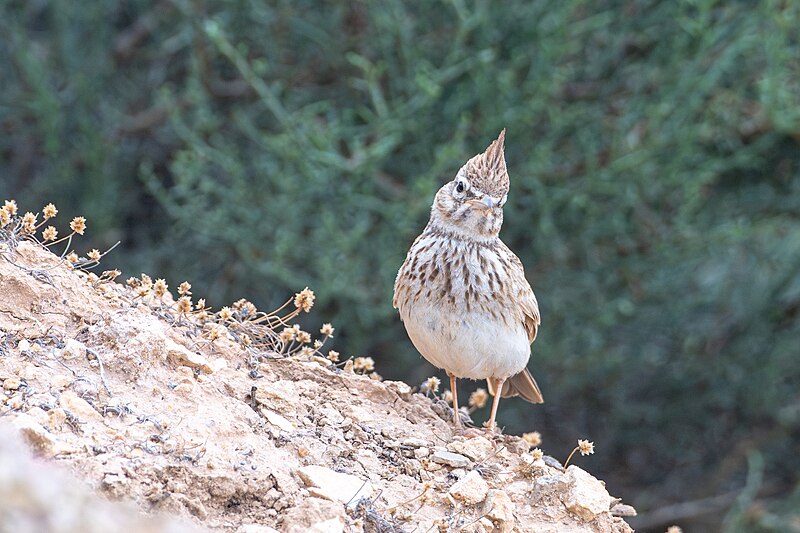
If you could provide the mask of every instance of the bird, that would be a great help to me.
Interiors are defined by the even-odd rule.
[[[413,345],[427,361],[446,372],[450,379],[456,431],[464,429],[460,420],[456,384],[457,379],[487,380],[488,388],[493,397],[490,417],[486,425],[487,434],[494,434],[500,397],[520,396],[533,404],[544,401],[538,385],[527,367],[531,354],[531,345],[536,338],[541,321],[537,299],[525,275],[523,264],[499,237],[510,184],[504,153],[505,128],[486,150],[469,159],[458,171],[453,179],[442,186],[435,195],[427,225],[411,246],[395,279],[393,301]]]

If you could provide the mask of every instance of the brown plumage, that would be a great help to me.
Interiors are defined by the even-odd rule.
[[[440,188],[434,198],[429,223],[412,245],[396,279],[393,303],[398,310],[413,344],[428,361],[448,372],[457,413],[456,378],[487,379],[490,391],[495,396],[488,428],[493,430],[499,398],[519,395],[532,403],[542,403],[542,394],[526,366],[530,356],[530,345],[536,337],[540,321],[537,299],[525,277],[521,260],[498,238],[509,187],[509,179],[504,156],[505,129],[484,152],[473,157],[461,168],[454,179]]]

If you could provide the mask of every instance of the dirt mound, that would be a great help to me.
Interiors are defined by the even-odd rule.
[[[47,466],[58,463],[110,500],[130,501],[147,513],[165,512],[184,518],[187,527],[246,532],[287,531],[453,531],[622,532],[631,530],[618,515],[632,512],[609,495],[602,483],[574,465],[565,470],[551,458],[534,460],[521,438],[506,435],[493,440],[456,438],[441,416],[442,406],[400,382],[379,381],[313,356],[262,357],[253,365],[253,355],[225,329],[211,342],[177,312],[170,297],[157,305],[137,297],[135,289],[82,272],[38,245],[23,242],[0,253],[0,426],[9,426]],[[30,498],[41,492],[41,479],[32,473],[14,482],[31,484],[17,499],[0,497],[0,530],[11,526],[10,517],[34,513]],[[46,489],[51,507],[79,507],[88,496],[72,496],[78,488],[62,480]],[[147,522],[146,530],[180,530],[174,523]],[[20,451],[12,446],[0,449],[1,464]],[[89,512],[108,513],[110,504],[88,506]],[[120,510],[119,521],[130,518]]]

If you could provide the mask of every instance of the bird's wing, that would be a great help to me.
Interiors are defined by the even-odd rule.
[[[506,248],[512,268],[510,268],[510,287],[513,300],[522,314],[523,324],[527,333],[529,341],[531,343],[535,340],[541,320],[538,303],[534,293],[524,274],[524,268],[518,257],[506,247]]]

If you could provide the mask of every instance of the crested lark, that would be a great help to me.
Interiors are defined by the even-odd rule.
[[[454,179],[439,189],[434,199],[428,224],[412,245],[396,278],[393,300],[413,344],[430,363],[445,370],[450,378],[456,427],[460,427],[456,387],[456,378],[486,379],[490,391],[494,396],[487,432],[493,432],[500,397],[520,396],[532,403],[544,402],[540,390],[526,367],[540,321],[537,299],[525,277],[522,262],[499,238],[509,186],[509,180],[504,155],[504,129],[486,151],[471,158],[458,172]]]

